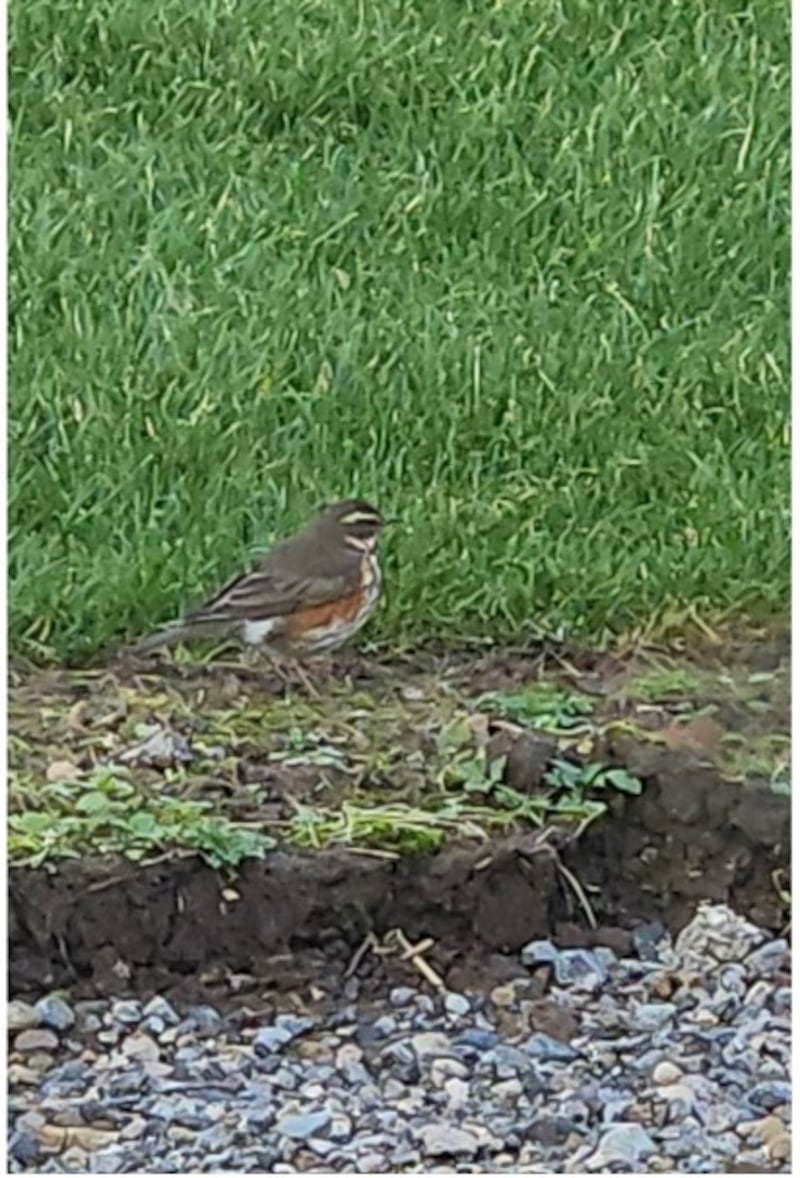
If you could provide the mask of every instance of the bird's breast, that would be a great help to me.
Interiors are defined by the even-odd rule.
[[[361,567],[361,584],[359,588],[336,601],[300,610],[291,619],[290,632],[293,639],[301,643],[310,651],[321,651],[338,647],[360,628],[373,612],[380,594],[380,569],[374,556],[366,556]]]

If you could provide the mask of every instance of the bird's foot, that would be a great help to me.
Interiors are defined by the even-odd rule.
[[[314,700],[318,700],[322,697],[309,679],[300,663],[297,659],[281,660],[273,654],[267,655],[272,670],[283,685],[285,691],[291,688],[293,678],[298,680],[309,697]]]
[[[301,664],[298,660],[294,660],[294,669],[298,678],[311,699],[316,700],[320,700],[321,696],[307,675]]]

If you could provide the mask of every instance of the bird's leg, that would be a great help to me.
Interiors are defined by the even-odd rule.
[[[353,691],[353,685],[351,669],[347,662],[336,661],[335,656],[328,655],[325,661],[325,668],[328,679],[342,685],[349,691]]]
[[[311,698],[318,701],[321,697],[319,693],[313,685],[303,669],[299,659],[295,658],[291,661],[298,678]]]
[[[251,645],[245,645],[243,649],[243,656],[242,660],[244,664],[250,671],[257,667],[259,654],[257,648]]]
[[[269,647],[263,647],[262,652],[273,672],[280,681],[285,689],[289,688],[291,684],[289,669],[291,669],[299,680],[306,691],[312,699],[320,699],[319,694],[309,680],[298,659],[285,657],[283,653]]]
[[[263,649],[262,653],[274,675],[279,681],[285,691],[289,685],[289,680],[282,660],[278,653],[268,647]]]
[[[264,676],[264,661],[266,661],[274,675],[285,689],[287,685],[287,677],[277,653],[267,646],[252,644],[247,644],[243,646],[242,663],[249,673]]]

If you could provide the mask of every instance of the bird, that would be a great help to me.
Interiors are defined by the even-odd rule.
[[[376,608],[381,593],[381,572],[376,553],[377,539],[387,522],[378,509],[362,499],[352,498],[323,506],[304,529],[282,540],[251,569],[229,581],[202,605],[138,642],[129,652],[137,657],[176,643],[198,639],[239,640],[246,648],[264,648],[274,663],[282,656],[292,657],[304,680],[297,656],[312,656],[339,648],[364,625]]]

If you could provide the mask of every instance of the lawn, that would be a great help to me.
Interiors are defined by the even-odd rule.
[[[405,521],[386,536],[387,604],[369,633],[388,642],[518,635],[537,625],[587,640],[685,617],[779,613],[788,603],[789,155],[788,12],[774,1],[624,4],[601,0],[260,1],[252,0],[12,0],[10,11],[9,627],[12,652],[44,659],[85,658],[154,627],[203,595],[328,498],[359,493]]]

